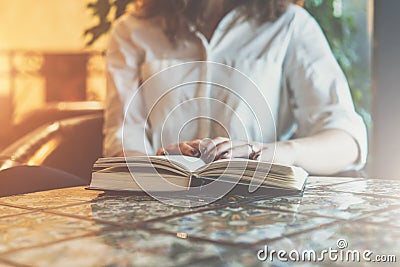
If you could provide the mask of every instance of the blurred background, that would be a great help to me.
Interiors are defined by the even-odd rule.
[[[134,0],[0,0],[0,151],[40,126],[53,121],[86,114],[101,114],[103,101],[105,96],[105,82],[104,55],[109,29],[112,22],[126,10],[134,7]],[[394,10],[400,10],[399,1],[393,0],[296,0],[295,3],[304,7],[317,19],[327,36],[336,57],[348,79],[357,110],[363,117],[368,127],[370,140],[370,154],[367,172],[370,176],[391,178],[399,176],[400,170],[396,163],[400,161],[399,127],[396,122],[396,117],[399,111],[398,105],[388,106],[388,100],[399,99],[399,91],[393,78],[399,80],[399,62],[396,58],[398,35],[383,31],[391,27],[394,32],[399,32],[395,25],[400,25]]]
[[[99,40],[96,44],[89,47],[85,47],[84,29],[96,21],[87,7],[87,1],[73,0],[22,0],[12,1],[0,0],[0,96],[1,114],[2,136],[1,142],[3,146],[13,136],[7,136],[7,132],[12,131],[13,126],[18,125],[30,111],[46,107],[49,103],[87,101],[101,101],[104,97],[104,88],[105,87],[103,53],[105,46],[105,40]]]

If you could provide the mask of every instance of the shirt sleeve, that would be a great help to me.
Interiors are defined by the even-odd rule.
[[[301,9],[298,15],[293,19],[292,24],[293,30],[292,35],[284,65],[284,74],[288,88],[292,96],[292,109],[298,128],[298,137],[304,137],[309,136],[328,129],[339,129],[344,131],[351,135],[358,144],[359,154],[357,161],[352,166],[348,166],[345,170],[352,170],[360,169],[365,165],[367,154],[367,136],[365,124],[360,116],[356,113],[347,81],[342,71],[332,53],[328,43],[321,29],[317,23],[305,10]]]
[[[140,101],[139,89],[140,79],[140,63],[143,59],[143,50],[138,47],[132,39],[132,28],[131,21],[127,20],[127,17],[123,17],[115,23],[112,30],[106,56],[106,69],[107,81],[103,132],[104,136],[103,147],[103,156],[115,156],[125,151],[136,151],[146,153],[146,148],[150,143],[146,136],[144,106],[143,101]]]

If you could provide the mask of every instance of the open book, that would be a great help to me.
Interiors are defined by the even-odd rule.
[[[249,187],[251,183],[259,187],[292,191],[302,191],[308,174],[302,168],[244,159],[219,160],[208,164],[198,158],[176,155],[170,155],[168,156],[144,156],[99,158],[94,165],[92,175],[92,180],[90,185],[90,189],[125,191],[178,191],[209,184],[213,182],[226,183]]]

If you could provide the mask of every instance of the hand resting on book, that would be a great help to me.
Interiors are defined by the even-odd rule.
[[[301,167],[309,173],[316,175],[330,175],[342,171],[358,161],[360,156],[359,148],[353,137],[345,131],[337,129],[329,129],[316,133],[311,136],[297,138],[286,141],[266,144],[255,142],[250,142],[233,140],[223,137],[219,137],[212,139],[197,140],[170,145],[158,151],[158,155],[167,154],[175,155],[180,154],[195,157],[200,157],[207,163],[220,159],[241,158],[246,158],[286,165],[292,165]]]
[[[276,162],[281,164],[290,165],[294,165],[294,155],[291,143],[287,142],[278,142],[270,144],[265,144],[258,142],[250,142],[239,140],[231,140],[225,137],[218,137],[213,139],[207,138],[202,140],[198,139],[196,140],[171,144],[164,148],[162,148],[157,151],[157,155],[182,155],[201,158],[206,162],[209,163],[213,161],[221,159],[244,158],[269,162]]]

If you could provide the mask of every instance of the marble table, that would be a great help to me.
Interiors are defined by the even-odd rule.
[[[192,208],[168,205],[145,195],[119,194],[88,190],[83,187],[78,187],[0,198],[0,266],[294,266],[337,266],[345,264],[357,266],[369,265],[400,266],[400,181],[388,180],[369,180],[357,178],[309,177],[303,196],[277,197],[273,198],[261,197],[228,196],[212,204]],[[324,250],[337,250],[336,254],[322,254]],[[280,258],[276,257],[278,251],[283,251]],[[358,262],[356,252],[362,258]],[[393,261],[384,264],[380,261]]]

